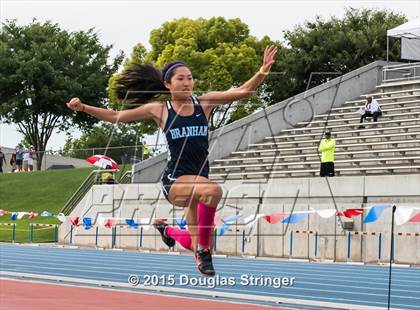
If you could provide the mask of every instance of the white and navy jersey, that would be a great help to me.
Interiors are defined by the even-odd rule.
[[[162,177],[175,178],[184,175],[198,175],[208,177],[209,170],[208,155],[208,121],[199,101],[197,97],[191,96],[194,107],[194,113],[188,116],[182,116],[176,113],[173,108],[170,101],[165,102],[168,112],[167,120],[164,127],[164,131],[168,146],[168,162]]]

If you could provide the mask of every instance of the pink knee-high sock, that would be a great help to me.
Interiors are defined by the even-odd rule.
[[[192,250],[192,242],[190,234],[188,230],[183,230],[175,227],[167,226],[165,230],[165,234],[166,236],[171,238],[178,242],[181,246],[188,250]]]
[[[209,247],[210,235],[212,234],[214,219],[216,211],[216,208],[210,207],[200,202],[199,202],[197,207],[198,241],[198,247]]]

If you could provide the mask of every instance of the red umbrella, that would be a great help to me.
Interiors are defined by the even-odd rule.
[[[114,160],[109,157],[105,155],[94,155],[87,158],[87,162],[88,162],[103,169],[106,169],[107,166],[111,166],[111,169],[118,169],[118,165]]]

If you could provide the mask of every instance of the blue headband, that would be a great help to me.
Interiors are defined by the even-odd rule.
[[[169,67],[165,73],[163,79],[163,81],[166,81],[167,78],[173,70],[179,67],[184,67],[187,65],[183,64],[185,63],[180,62],[176,63]]]

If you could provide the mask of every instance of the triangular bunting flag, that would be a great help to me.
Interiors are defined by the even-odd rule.
[[[88,217],[84,217],[86,218],[83,218],[83,225],[86,231],[87,230],[88,230],[92,228],[93,227],[92,222],[92,218]]]
[[[43,211],[40,215],[42,217],[51,217],[54,215],[52,214],[47,211]]]
[[[280,213],[276,213],[271,215],[266,215],[262,216],[268,223],[273,224],[277,223],[280,220],[288,216],[286,215],[288,214]]]
[[[38,216],[38,213],[30,212],[28,214],[28,219],[32,219]]]
[[[409,221],[411,217],[414,210],[414,208],[410,207],[402,207],[398,206],[395,212],[395,224],[397,225],[401,225]]]
[[[420,212],[416,214],[411,218],[410,218],[409,222],[420,222]]]
[[[185,219],[180,218],[176,218],[175,220],[177,224],[180,228],[180,229],[185,230],[186,228],[187,223]]]
[[[307,215],[307,213],[294,213],[287,217],[282,220],[282,223],[291,224],[295,224],[299,222],[304,219]]]
[[[114,227],[116,223],[116,219],[112,218],[107,218],[104,222],[104,227],[109,228],[110,228]]]
[[[22,219],[27,213],[28,212],[17,212],[17,219]]]
[[[253,214],[244,219],[244,223],[246,226],[248,228],[254,225],[256,221],[266,215],[263,214]]]
[[[360,208],[356,209],[347,209],[341,212],[339,212],[338,211],[337,216],[344,216],[348,218],[354,218],[359,216],[364,213],[363,212],[364,209]]]
[[[321,210],[315,210],[315,211],[320,217],[325,218],[329,218],[335,215],[336,214],[336,210],[334,209],[325,209]]]
[[[127,225],[128,225],[132,228],[138,229],[136,228],[138,228],[138,224],[133,220],[135,219],[126,219],[125,221]]]
[[[222,236],[224,235],[225,231],[227,231],[230,225],[234,223],[239,217],[240,219],[240,215],[231,215],[222,220],[223,223],[221,228],[220,231],[219,235]]]
[[[151,221],[151,219],[147,218],[141,218],[139,224],[143,225],[141,226],[143,230],[144,231],[148,231],[151,227],[153,225],[150,225]]]
[[[379,218],[382,213],[383,210],[387,208],[391,207],[391,205],[374,205],[376,206],[372,206],[369,212],[365,218],[363,222],[364,223],[369,223],[374,222]]]
[[[79,217],[75,216],[73,217],[72,218],[71,216],[70,221],[73,226],[78,226],[79,224]]]

